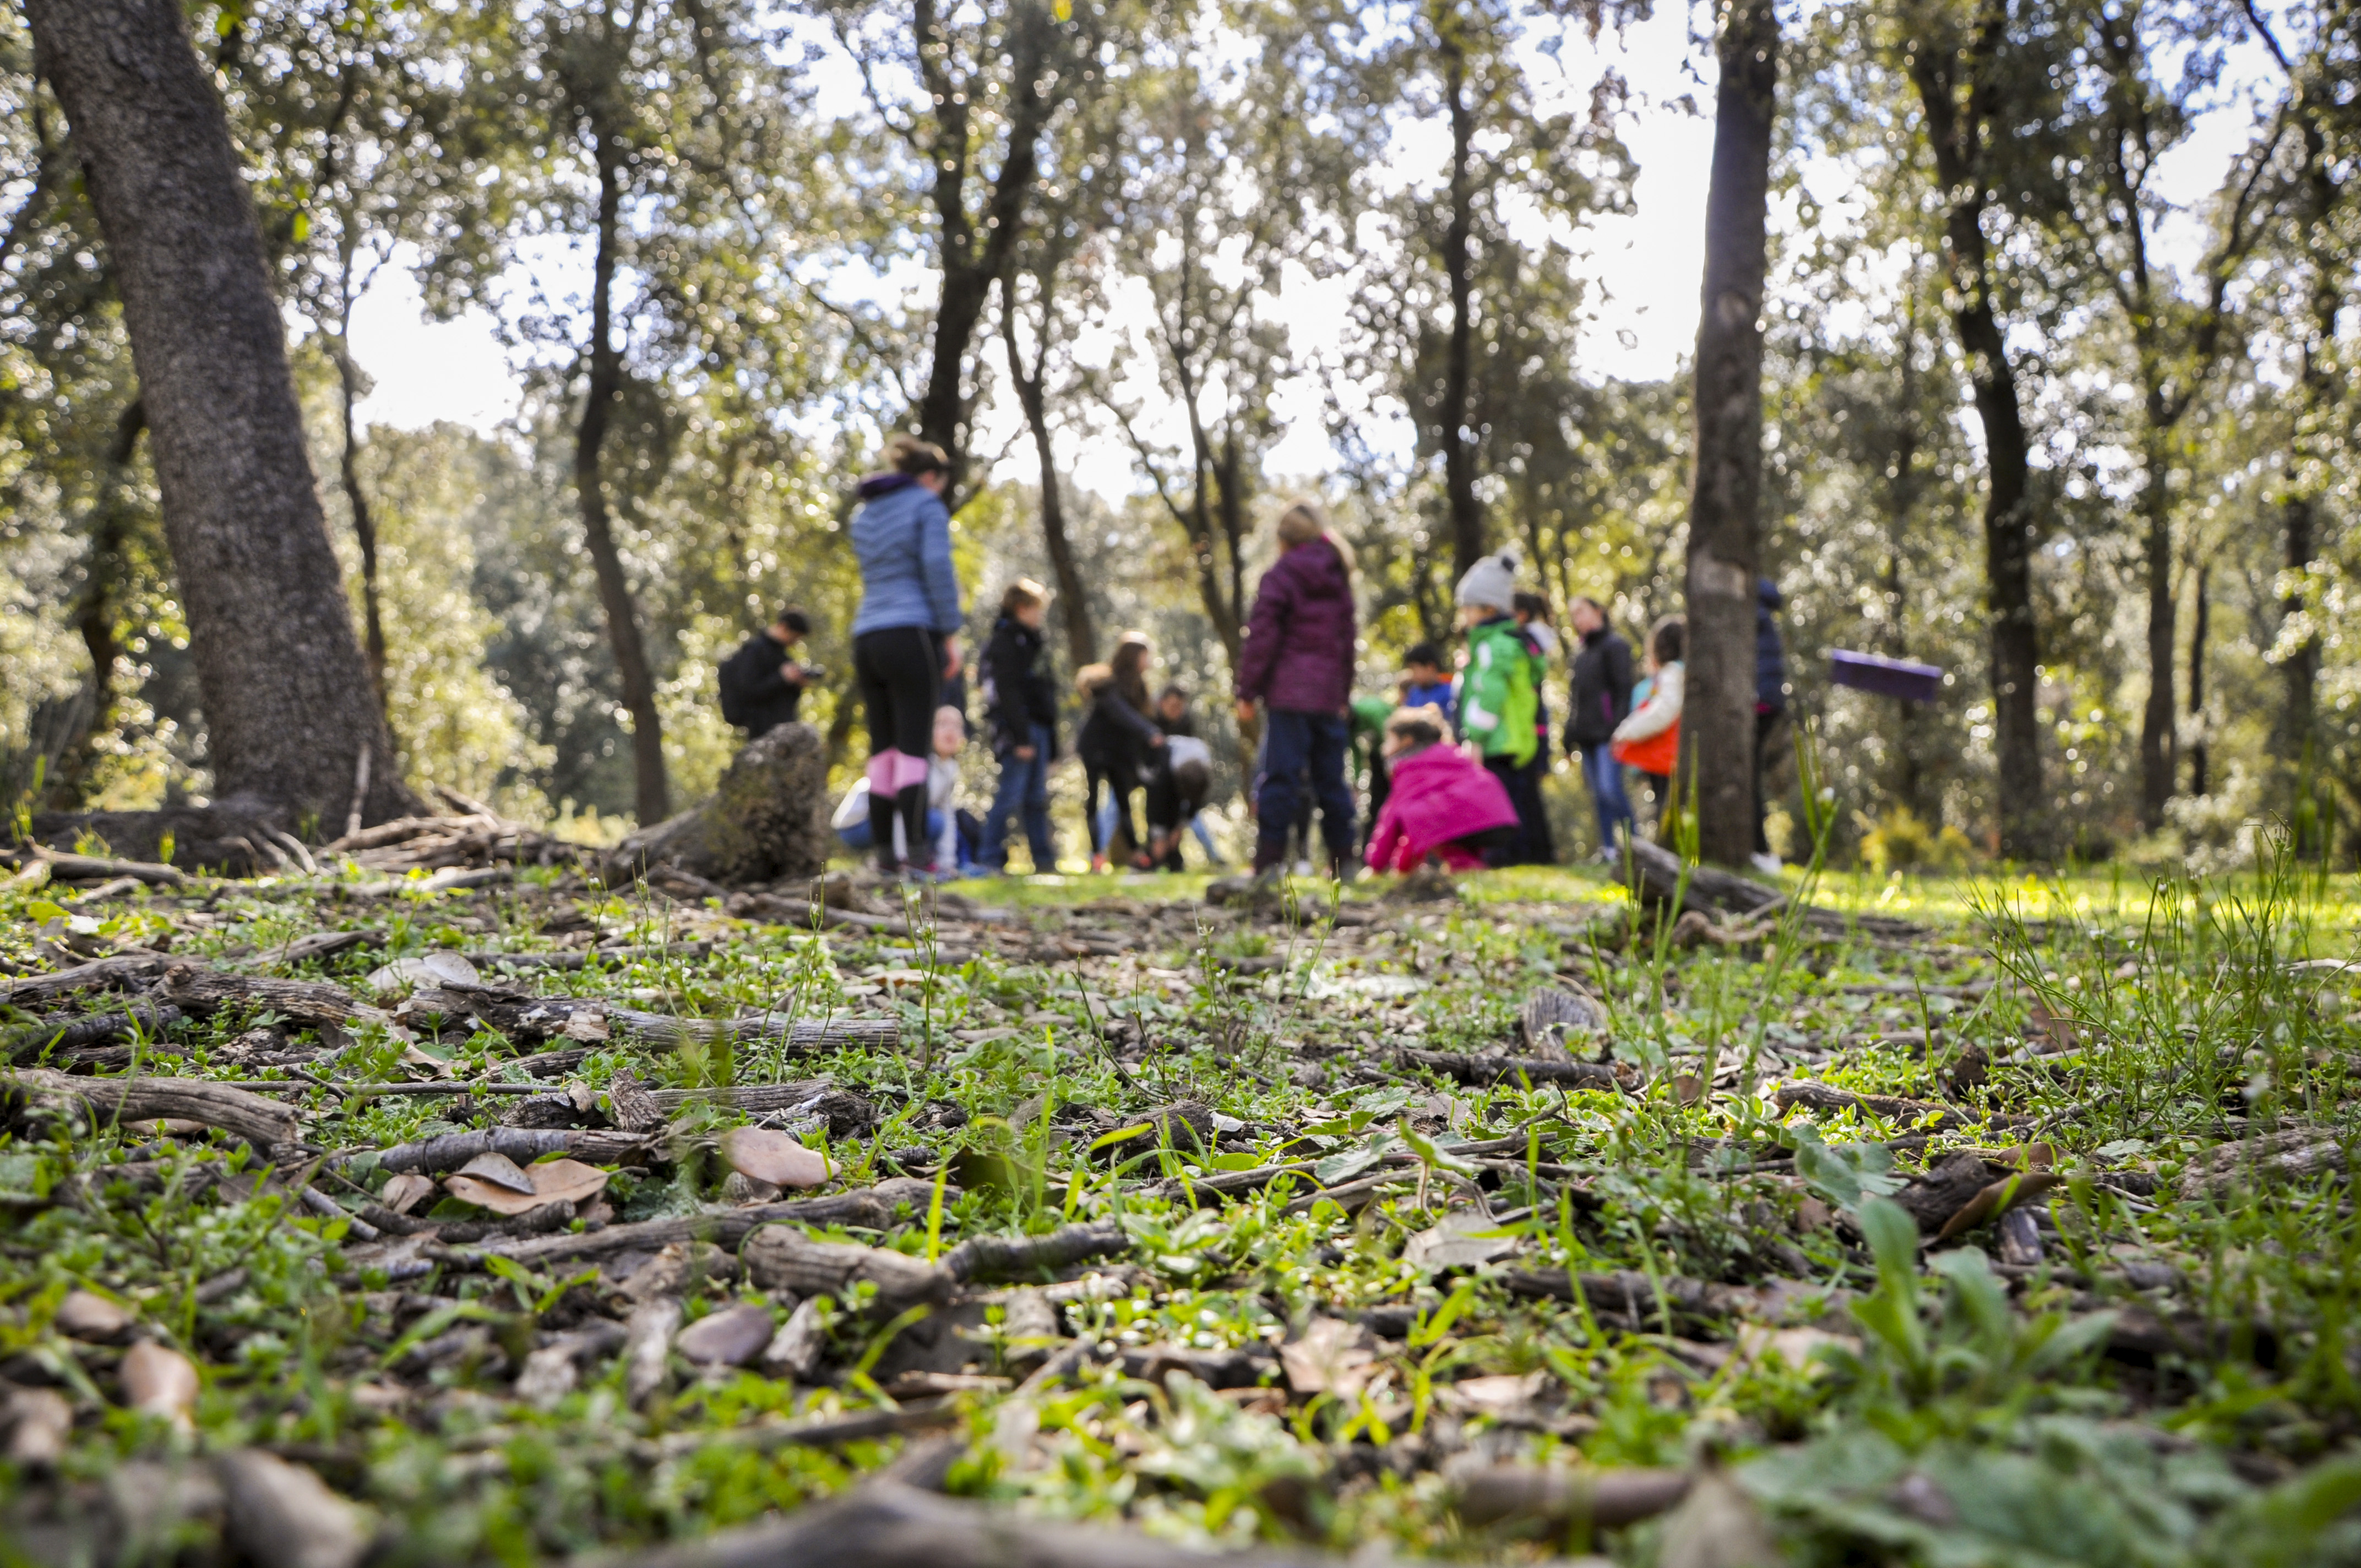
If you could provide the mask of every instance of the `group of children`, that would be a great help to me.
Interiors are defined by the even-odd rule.
[[[1517,555],[1506,551],[1479,562],[1457,585],[1457,623],[1466,641],[1455,673],[1433,641],[1410,648],[1393,700],[1356,700],[1355,725],[1372,733],[1364,863],[1374,872],[1406,872],[1432,861],[1455,871],[1554,860],[1539,785],[1548,765],[1549,717],[1541,692],[1557,642],[1543,601],[1516,589]],[[1060,755],[1057,688],[1044,660],[1048,589],[1027,578],[1010,584],[978,666],[987,742],[1001,770],[992,804],[981,817],[958,807],[959,756],[969,739],[965,714],[955,705],[938,709],[927,782],[927,855],[910,857],[896,823],[896,854],[970,875],[1005,872],[1011,836],[1020,822],[1037,870],[1055,865],[1047,776]],[[1120,855],[1130,869],[1180,869],[1180,839],[1192,832],[1213,864],[1222,861],[1202,813],[1211,794],[1213,753],[1197,733],[1188,691],[1172,684],[1149,696],[1153,645],[1142,632],[1126,632],[1108,662],[1086,666],[1075,677],[1085,712],[1073,746],[1084,768],[1086,819],[1093,871],[1107,871]],[[1674,766],[1682,702],[1685,625],[1677,616],[1659,620],[1648,636],[1646,676],[1624,692],[1629,651],[1587,685],[1581,675],[1604,627],[1603,611],[1588,599],[1578,603],[1576,706],[1567,728],[1567,751],[1595,751],[1604,719],[1607,757],[1584,756],[1608,851],[1631,814],[1620,798],[1620,769],[1631,765],[1649,779],[1660,802]],[[840,803],[832,823],[849,849],[873,848],[865,778]],[[1135,796],[1145,794],[1146,830],[1135,815]]]

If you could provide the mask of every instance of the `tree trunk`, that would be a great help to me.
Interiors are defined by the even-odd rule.
[[[636,817],[643,829],[669,817],[667,781],[653,682],[633,600],[612,530],[601,477],[601,450],[621,384],[620,356],[612,336],[610,297],[616,263],[620,193],[620,149],[614,137],[594,125],[599,191],[592,291],[592,321],[588,388],[576,445],[575,476],[581,515],[625,707],[632,718]]]
[[[2151,413],[2144,465],[2146,473],[2139,508],[2143,525],[2147,611],[2147,650],[2151,681],[2143,709],[2140,740],[2141,794],[2140,826],[2150,833],[2161,828],[2178,775],[2177,722],[2174,674],[2178,651],[2171,509],[2169,483],[2169,457],[2163,446],[2168,431],[2159,428]]]
[[[1916,506],[1918,491],[1916,466],[1919,441],[1917,423],[1916,361],[1920,280],[1914,264],[1900,356],[1900,375],[1896,409],[1899,422],[1891,461],[1893,471],[1888,491],[1887,554],[1883,589],[1885,608],[1884,651],[1889,657],[1906,658],[1905,559],[1908,524]],[[1894,734],[1894,764],[1890,787],[1896,803],[1921,819],[1932,819],[1921,797],[1924,784],[1919,740],[1922,718],[1917,703],[1897,698]]]
[[[2282,662],[2283,702],[2274,750],[2290,782],[2290,817],[2298,854],[2312,855],[2325,850],[2314,799],[2316,689],[2323,641],[2316,632],[2300,642]],[[2307,607],[2301,575],[2310,568],[2315,551],[2316,513],[2314,498],[2309,493],[2290,494],[2283,505],[2284,564],[2290,588],[2279,606],[2283,619],[2301,614]]]
[[[203,709],[217,797],[288,819],[346,821],[360,756],[391,754],[315,488],[277,304],[221,106],[200,69],[181,6],[170,0],[27,0],[40,67],[67,111],[119,285]],[[379,767],[361,806],[371,822],[417,809],[394,768]]]
[[[349,351],[347,327],[341,324],[332,346],[339,373],[342,428],[340,475],[361,558],[364,623],[363,645],[366,663],[381,708],[386,702],[387,646],[383,624],[378,538],[375,520],[360,474],[355,408],[360,395],[360,372]]]
[[[128,572],[123,556],[133,520],[127,493],[128,474],[146,420],[144,402],[136,395],[119,416],[92,511],[90,552],[83,582],[74,606],[75,625],[91,663],[91,697],[83,712],[81,732],[60,751],[60,769],[46,793],[56,807],[68,810],[78,805],[96,755],[96,740],[115,724],[115,664],[122,651],[116,634],[120,594]]]
[[[2009,351],[1993,306],[1992,263],[1981,222],[1985,204],[1982,149],[1991,71],[2005,11],[1993,11],[1984,21],[1969,60],[1922,38],[1908,44],[1910,74],[1921,101],[1938,181],[1949,196],[1945,238],[1954,317],[1985,443],[1989,481],[1983,521],[1991,672],[1995,714],[1999,847],[2005,856],[2033,859],[2047,850],[2037,707],[2038,646],[2033,600],[2029,444]],[[1971,96],[1964,115],[1953,94],[1963,72],[1970,78]]]
[[[1779,23],[1772,0],[1739,0],[1727,16],[1719,42],[1720,79],[1707,214],[1706,261],[1696,375],[1696,462],[1686,567],[1687,670],[1676,799],[1696,794],[1700,856],[1723,864],[1745,864],[1753,850],[1757,537],[1762,471],[1761,316],[1766,269],[1767,185],[1776,93]]]
[[[2192,733],[2191,747],[2191,794],[2198,797],[2210,794],[2210,752],[2204,716],[2205,656],[2210,618],[2209,581],[2210,566],[2201,564],[2196,572],[2192,609],[2192,635],[2190,660],[2188,709]]]
[[[1043,536],[1073,666],[1076,670],[1095,662],[1095,632],[1083,578],[1064,523],[1061,491],[1046,411],[1047,323],[1049,310],[1049,278],[1041,278],[1044,323],[1041,352],[1028,367],[1020,352],[1015,329],[1016,307],[1012,288],[1003,281],[1002,336],[1012,379],[1026,418],[1037,457]]]
[[[983,238],[979,246],[965,201],[972,145],[970,94],[975,82],[951,75],[936,0],[917,0],[912,10],[921,82],[928,91],[935,124],[933,201],[940,227],[938,258],[943,280],[931,343],[928,382],[917,409],[919,434],[950,455],[952,478],[943,499],[954,509],[965,472],[964,446],[976,397],[969,371],[970,352],[993,287],[1005,274],[1038,173],[1038,140],[1054,111],[1056,102],[1043,91],[1052,75],[1047,61],[1060,25],[1049,7],[1036,0],[1019,0],[1006,26],[1009,58],[1006,152],[987,198]]]
[[[1442,260],[1451,303],[1451,321],[1437,427],[1444,457],[1446,506],[1453,546],[1455,581],[1474,566],[1486,548],[1483,511],[1477,493],[1476,433],[1469,428],[1474,367],[1474,311],[1472,269],[1473,186],[1470,165],[1476,116],[1466,101],[1466,54],[1454,34],[1453,19],[1437,17],[1453,143],[1450,185],[1451,214],[1442,240]]]

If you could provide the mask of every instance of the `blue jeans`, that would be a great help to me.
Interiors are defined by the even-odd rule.
[[[1005,870],[1007,853],[1007,831],[1011,818],[1021,813],[1036,873],[1054,871],[1055,861],[1047,781],[1049,764],[1050,735],[1048,728],[1037,725],[1031,729],[1032,759],[1018,759],[1013,748],[1000,757],[1001,771],[994,800],[985,816],[979,862],[993,872]]]
[[[1625,790],[1622,765],[1611,756],[1608,742],[1586,743],[1581,748],[1583,772],[1598,818],[1601,848],[1617,849],[1621,841],[1616,831],[1620,823],[1626,838],[1635,830],[1634,814]]]
[[[1296,819],[1298,778],[1309,768],[1312,794],[1320,806],[1322,832],[1332,859],[1342,862],[1349,875],[1355,840],[1355,800],[1345,776],[1345,762],[1350,737],[1349,720],[1341,715],[1267,709],[1262,779],[1257,795],[1257,842],[1254,863],[1257,872],[1284,859],[1287,832]]]

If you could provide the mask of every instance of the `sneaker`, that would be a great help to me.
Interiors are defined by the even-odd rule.
[[[1756,872],[1765,875],[1777,875],[1782,869],[1782,861],[1774,854],[1765,851],[1753,854],[1750,863]]]

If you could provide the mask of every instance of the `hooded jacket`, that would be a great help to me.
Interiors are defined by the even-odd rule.
[[[1572,694],[1565,736],[1567,749],[1605,744],[1631,709],[1631,696],[1634,684],[1631,644],[1618,633],[1603,626],[1583,638],[1572,663]]]
[[[1391,787],[1373,826],[1365,859],[1372,871],[1414,871],[1431,852],[1443,850],[1454,869],[1467,869],[1482,861],[1471,849],[1451,853],[1444,846],[1477,834],[1517,825],[1517,814],[1504,786],[1494,773],[1471,762],[1448,744],[1434,744],[1393,760],[1390,773]]]
[[[1012,614],[1003,613],[997,620],[979,665],[989,744],[996,755],[1030,743],[1033,726],[1046,727],[1050,736],[1049,759],[1057,758],[1057,691],[1043,664],[1045,636],[1041,630],[1029,627]]]
[[[958,632],[963,620],[953,563],[948,511],[940,499],[907,475],[888,472],[862,480],[858,491],[863,502],[851,521],[850,536],[861,570],[863,593],[861,607],[851,629],[852,636],[900,627],[917,627],[943,636]]]
[[[1270,709],[1332,715],[1342,712],[1349,697],[1354,672],[1356,623],[1350,574],[1343,556],[1323,534],[1289,549],[1261,578],[1246,630],[1235,687],[1239,700],[1262,700]]]
[[[1543,672],[1540,658],[1511,617],[1504,613],[1468,629],[1468,663],[1461,674],[1457,714],[1462,735],[1477,744],[1486,759],[1503,758],[1515,766],[1522,767],[1538,749],[1535,725],[1538,709],[1537,691]]]

